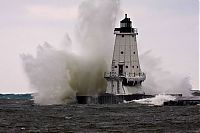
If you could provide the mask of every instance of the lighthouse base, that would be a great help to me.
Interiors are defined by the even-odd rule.
[[[102,94],[98,96],[76,96],[77,103],[80,104],[114,104],[123,103],[125,101],[129,101],[141,99],[146,98],[150,98],[155,96],[153,95],[138,94],[124,95],[117,95],[106,93],[104,94]]]

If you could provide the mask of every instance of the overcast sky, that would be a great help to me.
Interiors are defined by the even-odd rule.
[[[42,44],[45,40],[57,48],[63,40],[66,33],[67,33],[73,38],[75,24],[76,24],[78,13],[78,6],[82,0],[4,0],[0,0],[0,93],[24,93],[33,91],[28,87],[28,79],[23,71],[22,64],[19,54],[24,53],[28,53],[35,54],[37,45]],[[162,60],[162,68],[168,71],[190,77],[194,89],[199,89],[199,7],[199,0],[121,0],[121,12],[118,17],[118,21],[123,18],[125,12],[132,19],[133,25],[137,28],[139,33],[138,37],[139,53],[143,53],[151,49],[151,53]],[[119,26],[119,22],[116,22],[116,26]]]

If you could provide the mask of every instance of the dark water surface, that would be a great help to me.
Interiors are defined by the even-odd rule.
[[[153,106],[141,105],[134,103],[125,104],[105,105],[82,105],[78,104],[66,105],[57,105],[43,106],[35,105],[32,100],[6,99],[0,99],[0,132],[4,133],[5,132],[58,132],[178,132],[182,133],[187,132],[200,132],[200,106],[167,106],[157,107]]]

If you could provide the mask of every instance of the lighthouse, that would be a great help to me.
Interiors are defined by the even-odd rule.
[[[144,92],[142,88],[142,82],[146,79],[146,75],[142,72],[139,61],[137,43],[137,36],[138,34],[137,29],[132,27],[132,21],[127,16],[127,14],[125,14],[125,18],[124,19],[120,21],[120,28],[115,28],[114,32],[115,36],[115,41],[113,54],[111,66],[111,72],[105,72],[104,77],[107,81],[107,86],[106,93],[117,95],[125,95],[140,94],[144,94]]]
[[[145,94],[145,93],[142,87],[142,82],[146,79],[146,75],[142,72],[139,61],[137,43],[137,36],[138,34],[137,29],[132,27],[132,23],[130,19],[130,18],[127,17],[126,13],[124,19],[120,21],[120,28],[115,28],[114,31],[115,37],[115,41],[112,60],[111,65],[111,70],[110,72],[106,72],[104,73],[104,77],[107,81],[107,85],[106,92],[101,93],[96,96],[76,96],[77,102],[82,104],[89,103],[111,104],[122,103],[125,101],[130,101],[138,99],[154,97],[154,95]]]

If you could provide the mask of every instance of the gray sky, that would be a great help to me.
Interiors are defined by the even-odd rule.
[[[79,0],[33,0],[0,0],[0,37],[1,35],[0,44],[0,93],[22,93],[31,92],[28,85],[28,81],[22,67],[21,60],[19,56],[20,53],[28,53],[35,54],[37,45],[41,44],[46,41],[58,48],[64,38],[65,34],[67,33],[73,38],[75,26],[78,14],[78,6],[81,1]],[[189,76],[194,89],[199,88],[199,10],[199,0],[121,0],[121,12],[116,23],[116,26],[120,26],[118,21],[124,17],[125,12],[132,19],[134,27],[138,28],[139,33],[138,38],[139,52],[141,53],[150,50],[153,55],[160,58],[162,61],[161,67],[167,71],[185,76]]]

